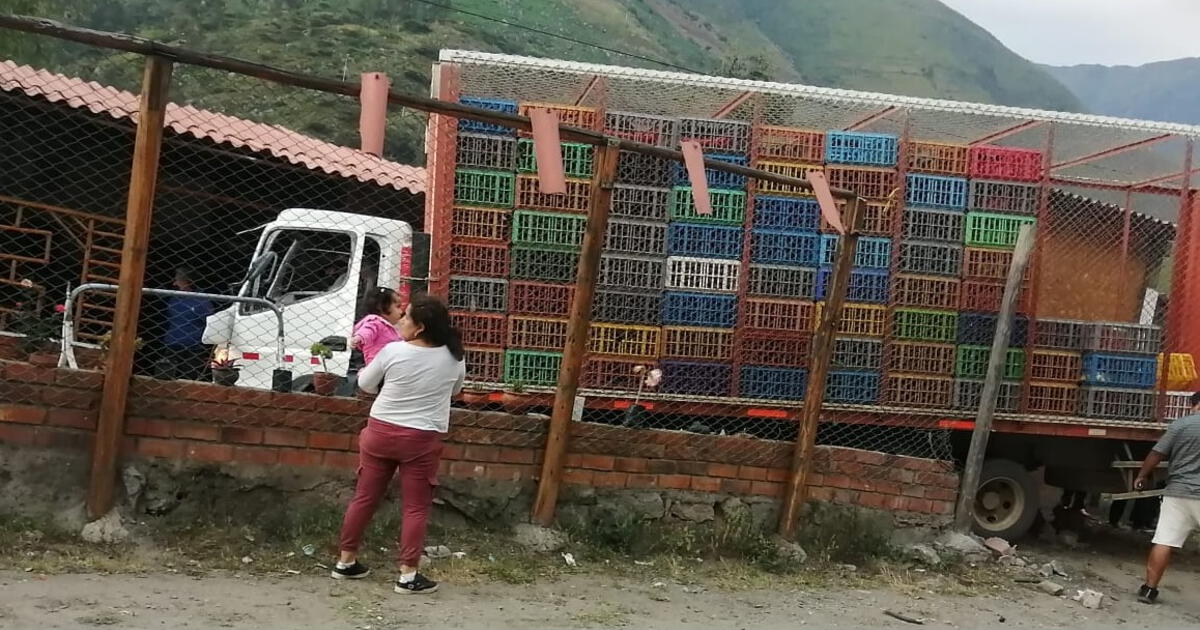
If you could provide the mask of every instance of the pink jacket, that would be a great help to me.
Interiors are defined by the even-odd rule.
[[[359,340],[358,348],[363,352],[365,364],[370,364],[378,353],[389,343],[402,340],[395,326],[379,315],[371,314],[361,319],[354,327],[353,336]]]

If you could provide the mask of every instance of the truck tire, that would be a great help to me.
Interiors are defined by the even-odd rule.
[[[1034,480],[1025,467],[1014,461],[1003,459],[991,459],[984,463],[974,504],[974,530],[978,535],[986,537],[999,537],[1010,541],[1021,537],[1030,529],[1038,511],[1038,490]]]

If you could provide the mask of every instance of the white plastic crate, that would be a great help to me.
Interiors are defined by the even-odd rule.
[[[1169,421],[1183,417],[1190,414],[1191,406],[1190,399],[1193,392],[1181,391],[1170,391],[1166,393],[1166,405],[1164,413],[1164,419]]]
[[[733,293],[737,293],[740,271],[740,262],[727,260],[685,257],[667,257],[667,268],[666,289]]]

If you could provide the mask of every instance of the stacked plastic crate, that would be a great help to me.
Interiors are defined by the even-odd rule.
[[[1090,322],[1084,326],[1082,338],[1084,351],[1082,358],[1083,385],[1080,391],[1080,414],[1087,417],[1132,420],[1151,420],[1155,413],[1157,375],[1158,371],[1157,355],[1160,350],[1160,332],[1157,327],[1146,325]]]
[[[741,263],[747,198],[745,177],[708,169],[706,173],[712,213],[699,214],[687,174],[682,165],[672,164],[670,172],[671,188],[666,243],[666,269],[662,311],[664,342],[661,365],[664,373],[662,391],[675,394],[725,396],[731,394],[734,328],[738,320],[737,295],[742,274]],[[677,122],[677,141],[696,141],[703,147],[706,157],[741,165],[749,164],[750,124],[735,121],[683,118]]]

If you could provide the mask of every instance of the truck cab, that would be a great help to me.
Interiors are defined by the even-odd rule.
[[[274,221],[265,225],[246,275],[237,288],[237,296],[269,300],[282,311],[282,328],[276,311],[262,304],[238,303],[209,317],[205,342],[217,344],[217,354],[238,360],[242,369],[238,385],[270,390],[277,369],[290,370],[292,391],[308,391],[314,372],[325,371],[345,377],[352,371],[349,340],[368,291],[377,286],[393,288],[406,298],[412,291],[414,275],[424,275],[427,268],[428,240],[425,234],[416,233],[422,254],[414,274],[414,230],[404,221],[316,209],[293,208],[282,211]],[[332,358],[314,357],[309,348],[319,341],[332,351]]]

